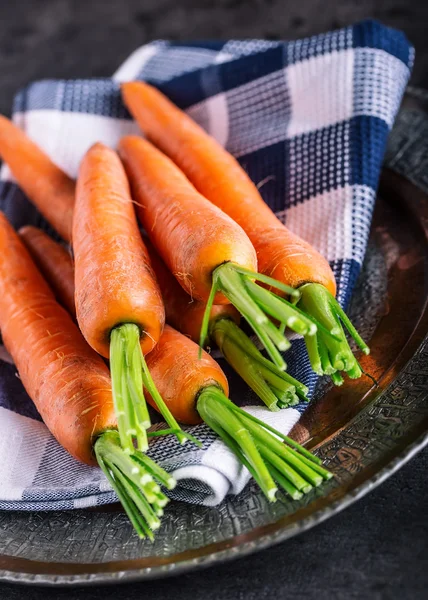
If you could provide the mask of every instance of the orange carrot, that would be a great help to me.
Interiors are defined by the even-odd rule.
[[[77,319],[81,330],[88,343],[106,358],[110,356],[113,394],[122,446],[130,452],[134,451],[133,440],[135,436],[139,448],[144,451],[148,444],[146,430],[151,424],[141,387],[147,388],[158,404],[164,417],[183,444],[187,438],[168,409],[156,389],[144,359],[144,354],[150,352],[158,341],[164,325],[164,309],[161,295],[149,262],[148,254],[139,232],[128,183],[123,167],[116,153],[102,144],[95,144],[84,156],[79,170],[73,226],[73,244],[75,264],[75,298]]]
[[[121,156],[128,171],[137,203],[136,210],[148,234],[162,257],[188,294],[199,300],[206,301],[209,297],[212,285],[212,275],[215,268],[226,262],[233,262],[244,268],[254,271],[257,267],[254,249],[243,230],[226,215],[211,204],[196,191],[181,172],[163,155],[146,141],[136,136],[130,136],[122,139],[119,146]],[[219,294],[215,299],[217,303],[227,303],[226,299]]]
[[[143,82],[131,82],[122,84],[122,92],[125,103],[147,136],[180,167],[198,191],[242,226],[256,249],[260,272],[290,286],[301,289],[301,299],[298,306],[318,321],[332,336],[320,331],[316,338],[307,339],[307,345],[313,368],[319,373],[332,374],[336,384],[342,382],[339,371],[346,371],[352,377],[361,376],[361,370],[347,343],[340,322],[345,325],[359,346],[366,354],[370,351],[335,300],[336,283],[328,262],[309,244],[288,230],[264,202],[254,184],[235,159],[189,117],[175,106],[163,95],[153,87]]]
[[[73,246],[75,261],[75,293],[76,309],[79,325],[89,344],[107,359],[110,351],[110,335],[113,328],[123,323],[135,323],[139,326],[144,355],[151,351],[159,339],[164,323],[164,309],[161,296],[151,268],[146,248],[140,235],[125,173],[119,159],[114,151],[101,144],[95,144],[88,151],[82,161],[77,184],[75,214],[73,225]]]
[[[190,424],[196,424],[203,421],[222,438],[242,463],[246,466],[270,501],[275,501],[278,484],[294,498],[299,498],[311,490],[313,485],[320,485],[322,480],[331,478],[331,474],[321,467],[319,460],[282,434],[233,404],[227,397],[227,382],[220,368],[206,352],[198,359],[199,348],[196,344],[170,327],[166,325],[160,341],[148,358],[148,362],[152,375],[172,412],[180,421]],[[287,442],[289,446],[283,445],[276,436]],[[156,407],[148,393],[148,401]]]
[[[253,475],[269,499],[274,501],[276,490],[275,481],[294,498],[300,498],[303,492],[311,490],[312,484],[318,485],[322,478],[327,479],[332,476],[320,466],[320,461],[294,442],[237,407],[227,399],[228,383],[218,364],[205,352],[198,358],[198,348],[196,344],[167,325],[154,351],[148,356],[147,363],[157,387],[163,394],[169,408],[177,419],[189,424],[195,424],[204,420],[224,441]],[[100,437],[95,447],[99,462],[118,494],[122,493],[122,501],[131,519],[138,515],[138,507],[129,496],[129,481],[107,464],[114,450],[114,457],[118,459],[118,439],[111,439],[113,432],[109,432]],[[175,481],[157,465],[140,452],[126,460],[136,461],[139,467],[149,471],[171,490]],[[147,522],[140,518],[134,524],[140,534],[150,534],[150,529],[160,526],[155,519],[166,500],[158,491],[154,501],[155,514],[143,510]],[[59,279],[70,279],[70,271],[66,268],[62,274],[58,268],[52,276],[58,281],[52,281],[56,288],[61,286]],[[273,433],[288,442],[288,450],[269,434]],[[263,440],[264,457],[259,451],[254,440]],[[155,408],[159,409],[151,394],[146,390],[147,399]],[[136,464],[132,463],[134,471],[124,474],[134,482]],[[141,483],[141,471],[139,477],[140,490],[144,495],[147,491]],[[148,434],[154,436],[166,433],[165,431],[156,431]],[[157,505],[160,497],[163,505]],[[143,477],[147,480],[147,471]]]
[[[217,386],[227,397],[229,389],[227,380],[219,365],[204,351],[201,360],[198,360],[198,346],[193,342],[171,327],[166,325],[160,341],[147,358],[147,363],[158,390],[174,416],[179,422],[190,425],[199,424],[202,420],[196,409],[198,396],[203,389],[212,385]],[[147,392],[147,400],[156,409],[156,404]]]
[[[75,189],[74,181],[55,165],[45,153],[18,127],[5,117],[0,115],[0,158],[6,162],[23,191],[47,220],[58,232],[65,241],[70,241]]]
[[[73,260],[70,252],[66,250],[63,246],[57,243],[47,234],[41,230],[33,226],[24,226],[19,230],[19,234],[37,266],[53,290],[57,299],[75,319],[74,282],[74,269]]]
[[[308,388],[277,367],[263,356],[242,330],[238,327],[239,321],[239,314],[233,306],[229,305],[213,305],[209,317],[209,344],[216,344],[226,360],[271,410],[275,410],[298,403],[298,396],[305,400]],[[157,254],[150,241],[146,239],[145,243],[149,252],[150,258],[164,301],[167,322],[179,331],[194,341],[198,341],[206,308],[204,303],[191,299],[181,287]]]
[[[52,292],[32,262],[28,253],[4,215],[0,212],[0,325],[5,345],[15,362],[24,386],[36,405],[49,429],[61,444],[76,458],[89,464],[94,464],[92,441],[105,430],[114,427],[116,422],[114,415],[109,374],[106,365],[89,347],[65,310],[57,304]]]
[[[147,141],[135,136],[127,136],[120,141],[119,151],[130,180],[138,215],[148,235],[162,258],[181,285],[192,298],[208,302],[201,335],[201,345],[204,345],[212,303],[231,302],[252,326],[272,358],[281,369],[286,365],[278,351],[287,349],[288,345],[283,333],[279,331],[266,315],[272,316],[285,323],[300,333],[311,335],[315,333],[316,327],[308,318],[297,313],[293,306],[253,282],[255,278],[279,286],[287,293],[295,294],[294,290],[256,273],[255,252],[248,238],[240,227],[196,191],[189,181],[169,159]]]
[[[90,348],[67,312],[56,301],[52,292],[32,261],[27,250],[3,214],[0,212],[0,325],[5,345],[14,360],[24,387],[34,402],[46,425],[62,446],[77,459],[91,465],[99,464],[116,492],[137,532],[141,537],[152,536],[151,530],[159,527],[160,522],[157,513],[159,501],[163,505],[168,501],[152,478],[152,474],[171,490],[175,484],[174,479],[140,452],[130,458],[120,446],[108,369],[101,358]],[[154,502],[152,497],[154,487],[159,491]],[[61,273],[59,269],[53,275],[59,280]],[[69,275],[69,269],[65,268],[65,280]],[[56,287],[62,287],[58,280]]]

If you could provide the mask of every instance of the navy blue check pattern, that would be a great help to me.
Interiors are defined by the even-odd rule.
[[[139,132],[120,99],[120,81],[143,79],[157,86],[229,150],[257,184],[265,201],[288,227],[312,243],[329,260],[338,281],[338,300],[346,308],[364,257],[378,181],[387,138],[395,118],[413,63],[413,50],[403,34],[370,20],[350,27],[306,39],[289,42],[254,40],[243,41],[175,43],[159,40],[136,50],[110,79],[38,81],[26,87],[17,94],[13,109],[15,121],[69,174],[75,177],[82,154],[95,140],[114,146],[123,134]],[[0,466],[0,509],[42,510],[75,508],[111,502],[116,498],[99,471],[76,463],[51,437],[15,375],[15,369],[4,354],[0,367],[0,448],[17,448],[18,454]],[[240,493],[249,476],[212,432],[202,425],[191,429],[204,444],[201,451],[189,444],[182,448],[172,439],[159,438],[151,447],[151,454],[180,480],[174,498],[209,505],[217,504],[229,493]],[[294,426],[306,405],[270,414],[227,366],[223,365],[230,381],[231,398],[287,433]],[[0,188],[0,205],[16,227],[31,222],[53,233],[11,178],[4,166]],[[302,340],[295,339],[287,358],[290,371],[313,390],[317,380],[311,371]]]

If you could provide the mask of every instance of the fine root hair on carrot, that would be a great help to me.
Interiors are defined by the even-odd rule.
[[[209,386],[200,393],[197,403],[197,409],[202,419],[223,441],[249,471],[270,502],[275,502],[279,486],[294,499],[298,499],[326,480],[331,479],[332,475],[328,470],[321,466],[321,461],[294,441],[232,403],[217,386]]]
[[[160,528],[162,512],[159,508],[164,507],[169,501],[168,497],[160,490],[160,484],[170,490],[174,488],[176,484],[175,479],[143,453],[137,452],[131,456],[122,448],[118,431],[110,430],[99,436],[95,443],[94,448],[97,461],[121,503],[136,532],[141,539],[147,538],[154,540],[153,532]]]
[[[225,318],[221,318],[213,321],[210,327],[209,334],[226,360],[253,390],[269,409],[274,411],[298,404],[300,400],[307,401],[308,388],[303,384],[279,368],[271,361],[263,356],[255,345],[233,320]]]
[[[346,373],[351,379],[359,378],[363,372],[347,341],[344,330],[345,328],[358,347],[366,356],[371,351],[360,335],[333,295],[322,284],[310,283],[299,287],[300,295],[297,305],[304,313],[312,315],[322,326],[313,338],[305,337],[306,346],[313,370],[320,375],[329,375],[335,385],[342,385],[344,380],[341,373]]]

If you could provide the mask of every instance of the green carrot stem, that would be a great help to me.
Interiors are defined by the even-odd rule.
[[[183,444],[189,439],[194,440],[193,436],[183,431],[169,409],[159,393],[155,385],[144,358],[142,355],[143,384],[151,396],[156,405],[169,427],[174,431],[177,438],[180,443]]]
[[[270,388],[258,367],[258,361],[251,352],[252,343],[242,331],[245,341],[240,339],[238,344],[235,329],[239,329],[235,323],[230,320],[222,319],[215,321],[211,329],[211,336],[227,361],[242,378],[262,400],[270,410],[278,410],[277,405],[277,398]],[[248,347],[250,349],[249,353],[245,352]]]
[[[207,301],[205,309],[201,326],[199,346],[199,361],[202,357],[202,350],[206,345],[208,337],[209,326],[212,307],[213,307],[215,296],[218,290],[218,279],[217,274],[213,273],[212,281],[212,285],[209,297]]]
[[[343,371],[355,378],[361,375],[357,362],[350,348],[341,324],[341,321],[359,347],[365,354],[369,354],[369,349],[337,301],[323,285],[314,283],[302,285],[299,289],[301,296],[297,306],[307,314],[311,315],[322,325],[323,330],[318,329],[317,336],[317,343],[318,357],[314,344],[308,345],[308,339],[305,339],[309,356],[313,369],[318,373],[331,375],[337,371]],[[342,378],[336,375],[333,379],[336,384],[340,385]],[[326,335],[324,330],[328,330],[334,334],[334,338]]]
[[[279,351],[283,351],[289,347],[289,343],[282,332],[268,319],[267,314],[273,313],[274,317],[280,322],[287,321],[290,316],[290,309],[284,317],[285,310],[280,302],[276,303],[274,296],[250,280],[257,278],[258,274],[247,271],[231,263],[226,263],[216,268],[213,274],[213,286],[212,290],[221,291],[237,309],[253,329],[271,358],[279,368],[286,368]],[[201,337],[201,342],[206,340],[209,318],[207,314],[211,309],[211,305],[207,305]],[[282,310],[277,314],[273,309],[269,308],[270,312],[266,313],[266,301],[269,306],[273,303]],[[263,304],[258,297],[258,290],[262,290]],[[211,294],[210,300],[214,298]],[[303,317],[306,321],[308,317]],[[290,288],[286,286],[289,292]]]
[[[126,362],[128,370],[128,382],[132,388],[132,396],[135,413],[137,417],[137,427],[145,431],[151,424],[148,410],[143,391],[142,362],[142,353],[139,341],[139,337],[133,331],[131,339],[128,342],[126,348]],[[130,326],[126,326],[127,331]]]
[[[299,500],[303,497],[303,493],[298,490],[280,471],[271,464],[269,464],[268,467],[271,474],[274,480],[295,500]]]
[[[229,319],[222,318],[214,321],[210,328],[210,336],[229,363],[234,369],[263,401],[270,410],[278,410],[277,401],[280,397],[286,403],[294,403],[296,396],[296,392],[306,393],[308,388],[283,371],[263,356],[246,334],[241,330],[235,322]],[[275,390],[280,390],[279,395]],[[275,391],[271,388],[273,384]]]
[[[245,276],[251,280],[253,279],[275,288],[294,298],[298,300],[300,297],[299,291],[281,282],[263,274],[246,269],[234,264],[234,269],[239,273]]]
[[[320,475],[323,479],[328,480],[332,478],[333,474],[324,468],[320,465],[309,459],[292,448],[288,448],[288,451],[298,458],[302,462],[306,464],[311,469]],[[312,454],[310,458],[314,458]]]
[[[297,453],[292,453],[289,448],[263,428],[256,424],[250,419],[244,416],[243,417],[244,422],[254,438],[257,440],[257,445],[261,444],[263,449],[268,448],[290,465],[307,481],[316,487],[322,483],[322,477],[319,475],[306,464],[298,458]]]
[[[235,455],[240,463],[247,468],[253,478],[263,492],[263,486],[256,471],[243,453],[240,447],[232,437],[220,425],[215,419],[211,419],[209,418],[204,422],[216,433]],[[271,499],[268,498],[270,502],[275,502],[277,498]]]
[[[305,336],[304,338],[306,347],[311,365],[313,371],[318,375],[322,375],[324,374],[319,351],[317,338],[320,336]]]
[[[111,469],[115,477],[115,480],[120,482],[122,489],[126,490],[127,494],[133,503],[135,509],[143,518],[148,527],[153,531],[160,527],[160,522],[152,509],[145,496],[139,492],[134,483],[123,475],[123,473],[112,463]]]
[[[300,491],[304,493],[308,493],[312,489],[312,485],[309,483],[297,472],[281,457],[270,449],[271,448],[265,446],[261,443],[257,443],[257,447],[259,450],[262,457],[276,468]]]
[[[250,413],[244,410],[236,405],[228,399],[224,397],[218,400],[226,404],[227,403],[233,411],[239,414],[246,419],[256,424],[275,435],[277,437],[281,439],[294,449],[300,454],[304,456],[310,461],[321,466],[322,461],[299,444],[292,439]]]
[[[324,374],[330,375],[335,372],[336,368],[331,363],[328,350],[321,336],[319,336],[318,343],[318,349],[320,357],[322,370]],[[343,369],[344,365],[343,361],[339,361],[340,363],[340,368]]]
[[[350,378],[355,379],[359,378],[363,373],[362,369],[357,361],[355,361],[355,364],[348,370],[347,374]],[[370,378],[373,380],[373,379],[369,374],[365,374]]]
[[[122,397],[124,400],[125,417],[126,431],[126,435],[131,437],[132,440],[137,434],[136,417],[130,393],[129,393],[127,372],[126,367],[122,369],[121,379]]]
[[[141,366],[136,365],[139,355],[142,356],[139,342],[140,336],[139,328],[134,324],[124,324],[113,329],[110,338],[110,367],[111,371],[113,399],[118,423],[118,428],[122,446],[129,455],[135,451],[133,441],[136,437],[138,446],[143,452],[148,446],[146,428],[150,426],[150,421],[146,404],[142,390]]]
[[[339,386],[343,385],[344,381],[343,377],[342,376],[339,372],[334,372],[330,374],[330,376],[334,385]],[[360,376],[358,374],[358,376],[356,378]]]
[[[157,480],[165,487],[170,490],[174,489],[176,485],[176,480],[167,472],[154,461],[145,454],[140,452],[137,452],[132,455],[132,459],[138,462],[142,466]]]
[[[121,327],[113,329],[111,334],[110,345],[110,365],[112,385],[112,393],[116,417],[118,424],[118,429],[120,436],[121,444],[125,452],[131,454],[134,450],[132,435],[129,434],[128,420],[125,409],[125,401],[123,396],[122,379],[122,374],[124,370],[125,360],[125,343]]]
[[[152,538],[151,530],[157,529],[160,524],[159,519],[152,505],[159,502],[164,497],[158,484],[154,481],[153,476],[160,476],[159,481],[164,475],[163,470],[142,453],[126,454],[121,445],[120,434],[116,431],[106,431],[95,441],[94,450],[98,463],[115,491],[137,533],[141,537],[148,536]],[[150,466],[151,471],[146,466]]]
[[[99,457],[98,459],[98,463],[115,492],[138,536],[142,539],[144,539],[150,530],[142,517],[138,512],[136,508],[120,481],[113,477],[111,467],[106,465]]]
[[[292,304],[288,305],[282,302],[279,298],[269,291],[263,288],[251,281],[246,281],[245,283],[249,294],[264,310],[269,315],[275,319],[279,313],[282,315],[282,321],[291,329],[297,333],[304,335],[314,335],[316,328],[311,321],[305,316],[301,316],[297,314],[295,308]]]
[[[362,338],[352,323],[349,318],[340,305],[333,296],[330,300],[332,308],[334,309],[338,318],[342,321],[349,333],[356,343],[358,347],[362,350],[364,354],[368,355],[371,352],[368,346]]]
[[[295,390],[291,391],[285,391],[274,386],[270,385],[271,389],[277,398],[278,402],[277,401],[277,406],[282,409],[290,406],[294,406],[298,404],[299,400]]]
[[[277,489],[272,479],[266,466],[261,457],[251,436],[248,431],[242,424],[241,420],[235,416],[234,412],[218,401],[218,397],[224,396],[222,392],[217,388],[213,386],[209,386],[200,393],[197,403],[197,410],[203,420],[207,423],[217,422],[235,441],[240,447],[242,451],[258,476],[259,481],[263,491],[270,500],[274,500]]]

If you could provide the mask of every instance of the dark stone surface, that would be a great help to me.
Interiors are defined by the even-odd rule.
[[[337,2],[322,0],[94,0],[87,2],[80,0],[2,0],[0,4],[0,67],[1,81],[0,112],[8,112],[16,89],[34,79],[55,77],[66,78],[96,76],[108,76],[139,45],[157,38],[180,40],[188,39],[264,37],[269,39],[296,38],[343,26],[364,18],[377,18],[386,24],[403,29],[415,46],[418,56],[412,83],[428,86],[428,57],[426,37],[426,28],[428,21],[428,2],[424,0],[343,0]]]
[[[428,87],[428,2],[421,0],[342,0],[336,3],[323,0],[298,0],[286,2],[279,0],[135,0],[24,0],[4,1],[0,3],[0,71],[1,81],[0,112],[8,113],[15,90],[33,79],[55,77],[67,78],[110,75],[136,46],[156,38],[187,39],[242,37],[295,38],[342,26],[362,18],[373,17],[405,31],[416,48],[417,58],[412,83]],[[259,554],[224,566],[170,580],[110,588],[63,590],[48,590],[0,585],[0,600],[85,599],[114,598],[118,600],[143,598],[184,600],[188,598],[209,600],[282,598],[351,599],[422,599],[428,586],[426,551],[428,540],[428,520],[426,514],[428,455],[425,451],[374,492],[344,512],[314,529],[281,545]]]

